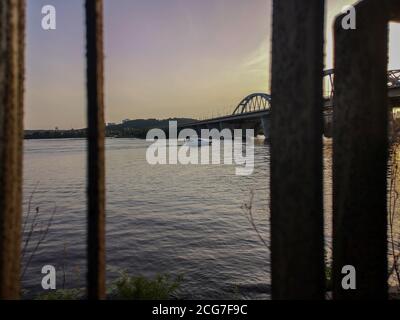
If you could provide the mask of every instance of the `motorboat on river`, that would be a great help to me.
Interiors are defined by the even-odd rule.
[[[186,139],[184,145],[194,147],[208,146],[212,144],[212,141],[208,139],[196,138],[188,138],[190,139]]]

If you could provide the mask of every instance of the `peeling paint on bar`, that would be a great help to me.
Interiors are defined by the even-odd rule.
[[[25,0],[2,0],[0,4],[0,299],[18,299],[20,295],[20,256],[22,196],[22,146],[23,134],[24,54]]]

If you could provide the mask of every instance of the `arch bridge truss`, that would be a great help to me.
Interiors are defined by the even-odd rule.
[[[253,93],[243,99],[235,109],[232,115],[238,115],[253,112],[267,110],[271,109],[271,96],[267,94],[263,93]],[[334,91],[334,69],[325,70],[323,75],[324,81],[324,98],[327,100],[333,99]],[[393,89],[400,88],[400,69],[398,70],[392,70],[388,71],[388,89]]]
[[[329,69],[331,70],[325,70],[324,73],[324,98],[327,99],[333,99],[334,91],[334,69]],[[388,89],[391,89],[400,88],[400,69],[396,70],[392,70],[388,71]]]
[[[233,113],[233,115],[237,115],[252,112],[258,111],[267,110],[271,108],[271,96],[267,94],[263,93],[255,93],[250,95],[243,99],[240,103],[235,109]]]

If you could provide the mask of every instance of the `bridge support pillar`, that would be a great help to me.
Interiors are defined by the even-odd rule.
[[[263,127],[263,133],[265,137],[265,139],[269,139],[270,137],[270,121],[269,117],[265,116],[264,115],[261,119],[262,129]]]
[[[242,136],[244,139],[247,138],[247,130],[253,130],[253,137],[257,136],[257,131],[258,121],[245,121],[239,124],[239,129],[243,130],[242,131]]]
[[[234,137],[234,133],[235,125],[230,123],[224,122],[220,122],[219,125],[219,130],[221,131],[225,129],[229,129],[231,131],[232,137],[233,139]]]

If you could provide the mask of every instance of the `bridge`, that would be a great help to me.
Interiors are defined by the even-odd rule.
[[[234,110],[232,114],[217,117],[184,124],[179,129],[192,128],[200,134],[201,129],[220,129],[218,130],[228,129],[232,130],[237,129],[254,129],[256,134],[263,133],[266,138],[270,137],[269,120],[272,108],[272,103],[271,95],[264,93],[253,93],[243,99]],[[324,89],[323,95],[324,135],[330,138],[331,134],[332,112],[334,105],[334,69],[324,71],[323,79]],[[400,106],[400,70],[392,70],[388,72],[388,96],[391,107]]]

